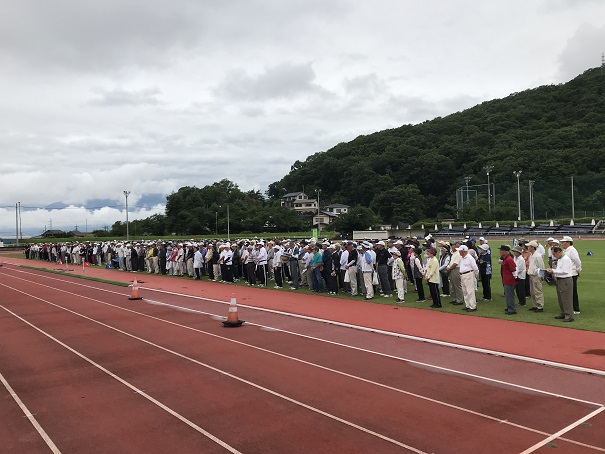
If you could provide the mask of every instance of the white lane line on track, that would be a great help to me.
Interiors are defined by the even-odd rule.
[[[603,404],[572,397],[504,381],[492,378],[414,360],[345,344],[290,331],[251,322],[246,322],[246,324],[281,332],[295,336],[359,351],[410,363],[425,367],[436,369],[445,372],[494,383],[559,398],[573,401],[598,407],[603,406]],[[132,310],[83,295],[59,289],[36,282],[36,285],[43,286],[61,292],[87,299],[122,310],[135,313],[143,316],[153,318],[168,323],[174,323],[169,321],[138,312]],[[156,305],[162,305],[179,310],[217,317],[224,319],[226,317],[216,314],[198,310],[163,302],[144,298],[143,300]],[[76,283],[75,285],[81,286],[117,295],[126,296],[122,293]],[[14,276],[10,276],[15,279],[22,280],[26,282],[34,282]],[[69,281],[58,280],[61,282],[72,283]],[[243,306],[238,303],[238,307]],[[189,330],[194,328],[187,327]]]
[[[0,304],[1,308],[23,322],[42,334],[60,345],[79,357],[105,373],[119,382],[126,386],[175,417],[221,446],[233,454],[241,454],[240,452],[178,413],[160,402],[128,382],[92,360],[31,323]],[[37,299],[39,298],[17,290],[21,293]]]
[[[526,362],[569,370],[576,372],[586,373],[605,377],[605,371],[546,360],[481,348],[416,336],[346,323],[270,309],[242,304],[238,304],[239,307],[302,319],[343,327],[421,342],[485,354],[500,357],[504,357]],[[201,300],[228,305],[231,301],[225,301],[191,295],[172,292],[139,286],[139,289],[144,290],[158,292],[181,297]],[[122,295],[124,294],[96,287],[70,281],[47,277],[50,279],[75,285]],[[39,274],[18,270],[14,271],[39,276]]]
[[[260,385],[187,356],[129,333],[68,309],[44,299],[1,283],[0,285],[22,294],[56,307],[114,331],[171,354],[248,385],[272,395],[319,414],[373,436],[401,447],[418,454],[428,454],[423,451],[344,419],[284,395]],[[30,326],[97,367],[124,384],[136,391],[140,390],[112,373],[88,358],[42,330],[0,304],[0,307]],[[203,430],[150,396],[142,392],[140,394],[168,411],[193,427]],[[204,434],[218,443],[235,453],[238,452],[204,430]]]
[[[38,422],[34,416],[15,392],[7,381],[0,372],[0,380],[20,408],[50,449],[54,454],[61,454],[61,452],[48,435]]]
[[[366,379],[294,357],[228,338],[174,322],[109,303],[99,300],[63,290],[55,289],[54,290],[87,299],[111,307],[158,321],[227,341],[305,364],[377,386],[451,408],[480,417],[538,434],[548,436],[549,433],[523,426],[515,423],[451,404]],[[517,385],[510,384],[528,390],[546,394],[550,396],[567,399],[594,406],[600,407],[601,404],[572,398]],[[596,450],[605,453],[605,449],[579,442],[574,440],[562,438],[563,440],[573,444]],[[396,359],[401,361],[401,358],[374,352],[329,341],[323,341],[329,343]],[[166,303],[149,300],[145,300],[152,304],[178,309],[182,307]],[[103,325],[102,323],[53,303],[47,303]],[[206,315],[215,315],[205,312],[194,310],[194,312]],[[290,334],[290,332],[276,329],[274,330]],[[309,336],[298,335],[307,338],[316,339]],[[263,325],[253,324],[252,325],[263,327]],[[506,385],[509,383],[497,381]],[[40,298],[33,296],[36,300]],[[38,284],[47,287],[44,284]],[[480,378],[480,376],[472,376]],[[20,278],[16,279],[25,280]]]
[[[529,448],[520,454],[529,454],[535,451],[549,443],[554,440],[560,438],[560,436],[570,431],[581,424],[597,415],[605,410],[605,407],[602,407],[595,410],[589,414],[582,418],[578,420],[538,443]]]

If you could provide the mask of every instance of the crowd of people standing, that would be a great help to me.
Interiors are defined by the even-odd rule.
[[[491,249],[486,238],[468,238],[458,241],[437,241],[429,234],[426,238],[393,239],[386,242],[369,240],[338,242],[289,239],[221,241],[215,240],[187,241],[52,243],[28,246],[25,252],[27,258],[51,261],[59,264],[92,265],[129,271],[171,275],[231,283],[243,280],[250,286],[267,287],[272,280],[275,288],[282,288],[287,283],[293,291],[305,286],[314,292],[336,294],[342,292],[371,299],[378,293],[385,298],[394,298],[395,303],[403,303],[408,290],[416,294],[416,302],[431,301],[431,308],[442,308],[442,298],[451,297],[451,304],[463,306],[465,312],[477,311],[477,291],[481,285],[481,301],[492,301],[491,281],[494,271]],[[556,285],[561,313],[556,318],[571,322],[580,311],[577,288],[577,280],[582,268],[581,260],[570,236],[559,240],[550,237],[544,245],[533,241],[519,240],[510,245],[500,245],[498,259],[506,304],[505,314],[513,315],[531,299],[531,312],[544,312],[543,282]],[[429,296],[424,292],[427,285]]]

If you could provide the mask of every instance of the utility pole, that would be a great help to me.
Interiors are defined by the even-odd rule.
[[[488,191],[488,211],[491,215],[491,193],[490,178],[490,174],[494,167],[493,165],[489,165],[484,167],[484,171],[485,170],[487,175]]]
[[[229,210],[229,206],[227,203],[227,236],[228,236],[227,240],[230,241],[230,225]]]
[[[128,211],[128,197],[131,192],[132,191],[128,191],[124,190],[123,193],[125,197],[125,201],[126,217],[126,241],[129,241],[129,230]]]
[[[315,191],[317,194],[317,202],[318,208],[317,206],[318,214],[317,212],[318,218],[318,223],[317,221],[318,229],[318,236],[317,240],[319,241],[321,231],[320,214],[320,197],[321,189],[316,189]]]
[[[529,188],[530,208],[530,216],[532,223],[535,219],[534,218],[534,205],[533,186],[536,180],[529,180]]]
[[[16,233],[16,244],[18,247],[19,243],[19,224],[18,209],[18,205],[16,202],[15,207]]]
[[[520,176],[522,173],[522,171],[520,170],[518,171],[513,171],[513,174],[517,177],[518,189],[518,221],[522,220],[521,219],[521,212],[520,193]]]
[[[571,196],[572,214],[572,220],[575,219],[575,214],[574,195],[574,191],[573,174],[571,177]]]
[[[19,217],[19,238],[21,239],[23,238],[22,231],[22,226],[21,209],[21,205],[19,201],[18,203],[19,211],[18,209]]]
[[[464,177],[464,178],[466,185],[467,205],[468,204],[470,204],[469,191],[469,183],[473,177],[469,176]]]

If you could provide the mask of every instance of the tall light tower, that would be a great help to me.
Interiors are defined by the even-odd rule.
[[[518,221],[522,220],[521,219],[521,213],[520,194],[520,176],[522,173],[522,171],[520,170],[518,171],[513,171],[513,174],[516,176],[518,185]]]
[[[467,204],[470,203],[469,192],[469,182],[470,182],[472,178],[471,176],[468,176],[464,177],[464,178],[466,186]]]
[[[124,190],[123,193],[125,197],[126,218],[126,241],[129,241],[129,229],[128,210],[128,197],[131,192],[132,191],[128,191]]]
[[[574,187],[573,174],[571,177],[571,198],[572,216],[572,221],[575,217],[575,212],[574,193]]]
[[[530,208],[530,216],[532,223],[535,219],[534,218],[534,205],[533,186],[536,180],[529,180],[529,188]]]
[[[317,197],[318,213],[317,212],[318,218],[318,223],[317,221],[318,227],[318,236],[317,240],[319,241],[321,231],[320,214],[320,197],[321,189],[316,189],[315,192],[317,193]]]
[[[491,191],[490,178],[490,174],[494,167],[493,165],[488,165],[483,168],[486,172],[487,176],[488,190],[488,212],[491,213]]]

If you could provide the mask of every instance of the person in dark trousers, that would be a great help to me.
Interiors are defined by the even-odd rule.
[[[167,274],[166,266],[167,264],[167,252],[166,245],[165,243],[161,243],[159,249],[159,254],[158,252],[159,260],[160,271],[163,275]]]
[[[516,270],[515,262],[510,253],[510,246],[502,245],[499,250],[500,254],[501,273],[506,303],[506,307],[505,314],[512,315],[517,313],[515,306],[515,294],[514,294],[517,283],[515,276]]]
[[[518,300],[520,306],[525,306],[526,304],[525,280],[526,276],[526,265],[524,257],[522,255],[523,250],[521,246],[517,246],[513,248],[513,256],[516,268],[515,275],[516,280],[517,278],[516,292]]]
[[[416,302],[422,302],[426,301],[425,296],[423,284],[424,272],[420,256],[421,256],[422,250],[419,248],[414,248],[412,255],[410,257],[410,266],[411,266],[418,297]]]
[[[478,266],[483,292],[482,301],[491,301],[492,296],[491,293],[492,264],[491,254],[489,247],[486,243],[479,246]]]
[[[376,255],[377,270],[381,289],[381,293],[383,297],[391,297],[391,289],[389,277],[389,262],[391,259],[391,255],[385,247],[385,243],[383,241],[379,241],[376,243],[376,247],[375,251]]]
[[[450,263],[451,255],[450,247],[448,243],[443,242],[440,246],[439,273],[440,273],[442,288],[442,292],[441,296],[446,297],[450,297],[450,292],[449,277],[447,269]]]
[[[322,244],[322,250],[319,251],[322,253],[322,260],[323,264],[322,271],[322,277],[325,282],[326,289],[330,289],[331,275],[332,270],[333,266],[332,259],[332,253],[333,249],[329,249],[330,244],[327,241]]]

